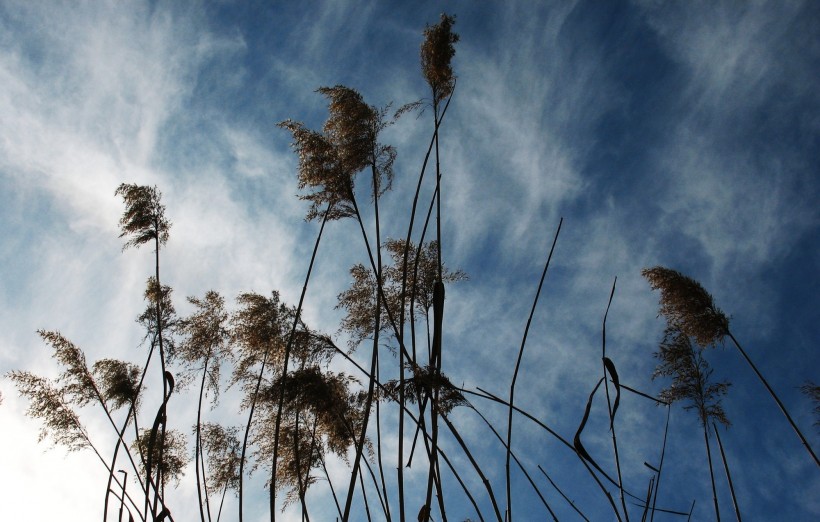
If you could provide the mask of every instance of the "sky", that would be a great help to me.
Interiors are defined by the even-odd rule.
[[[442,370],[457,384],[506,396],[540,274],[560,219],[563,225],[532,323],[516,385],[516,403],[571,441],[593,386],[601,378],[601,326],[614,280],[618,279],[606,325],[606,349],[625,385],[656,395],[667,382],[651,379],[664,321],[657,316],[658,296],[640,275],[641,268],[664,265],[699,280],[731,319],[731,329],[774,388],[817,452],[820,439],[811,401],[798,390],[807,381],[820,382],[820,156],[820,7],[812,1],[730,2],[584,1],[568,2],[386,2],[355,0],[292,2],[51,2],[6,0],[0,4],[0,388],[0,520],[99,520],[107,473],[90,452],[72,453],[37,440],[39,423],[24,416],[27,405],[4,374],[20,368],[53,378],[60,371],[36,330],[58,330],[84,350],[89,361],[111,356],[141,362],[146,352],[136,317],[144,309],[143,287],[153,269],[151,248],[123,251],[117,223],[124,207],[114,191],[121,182],[158,186],[173,226],[162,258],[163,282],[171,286],[178,313],[191,312],[184,298],[216,289],[230,304],[239,292],[280,293],[284,302],[297,303],[319,223],[303,221],[308,205],[298,199],[297,160],[278,122],[291,118],[318,130],[328,113],[318,87],[344,85],[358,90],[370,105],[392,106],[431,98],[418,66],[422,30],[444,11],[455,15],[457,86],[441,128],[442,248],[447,266],[464,269],[470,279],[447,287]],[[733,382],[722,404],[733,425],[720,431],[741,512],[752,520],[815,520],[820,518],[820,471],[734,346],[727,344],[704,352],[717,378]],[[612,512],[575,455],[530,421],[516,416],[513,446],[561,520],[580,519],[537,470],[540,464],[591,520],[612,520]],[[715,518],[702,432],[694,413],[674,405],[657,505],[705,519]],[[329,223],[303,309],[306,323],[345,343],[335,298],[350,283],[349,266],[365,260],[361,235],[354,220]],[[402,237],[432,127],[431,110],[405,116],[381,135],[397,152],[395,186],[381,199],[382,237]],[[659,458],[667,410],[625,393],[615,424],[626,487],[643,495]],[[474,411],[463,407],[452,414],[504,503],[504,450]],[[596,401],[583,443],[608,471],[615,470],[604,403]],[[521,472],[512,470],[515,519],[544,520],[547,514]],[[177,522],[198,519],[191,466],[181,485],[167,496]],[[264,477],[252,476],[245,508],[260,520],[267,518]],[[307,496],[314,520],[331,520],[334,512],[322,482]],[[93,438],[110,451],[111,431],[91,408],[82,412]],[[239,424],[238,400],[228,392],[209,418]],[[448,483],[451,520],[477,517],[455,486]],[[473,397],[470,402],[504,433],[507,410]],[[716,478],[722,517],[733,516],[728,486],[716,456]],[[441,444],[467,470],[469,464],[450,437]],[[467,473],[485,513],[492,513],[476,477]],[[357,192],[368,207],[367,181],[359,181]],[[353,354],[361,363],[370,360],[368,345]],[[235,499],[228,498],[226,521],[236,515]],[[336,462],[331,474],[344,478],[344,463]],[[288,509],[283,520],[299,520],[299,511]],[[364,213],[372,235],[374,213]],[[385,452],[396,446],[390,433]]]

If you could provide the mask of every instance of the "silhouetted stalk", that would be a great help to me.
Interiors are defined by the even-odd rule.
[[[216,522],[220,522],[219,521],[221,517],[221,514],[224,503],[225,497],[228,489],[228,485],[227,482],[223,488],[223,491],[221,497],[218,511],[217,515]]]
[[[381,253],[380,245],[377,250],[378,264],[374,269],[377,279],[377,288],[375,318],[374,339],[371,360],[371,368],[362,426],[362,431],[356,444],[356,454],[354,458],[353,468],[343,515],[343,520],[348,522],[356,485],[356,478],[359,473],[360,461],[362,457],[368,422],[375,389],[375,378],[381,313],[382,293],[383,295],[381,272]],[[372,254],[356,200],[351,191],[351,199],[356,217],[359,223],[369,256],[373,262]],[[373,197],[378,200],[377,192]],[[376,174],[374,169],[374,184]]]
[[[507,430],[505,471],[508,520],[512,521],[512,509],[511,486],[510,465],[513,423],[513,410],[515,390],[518,374],[523,356],[524,349],[536,307],[557,241],[563,220],[561,217],[544,267],[523,334],[510,387]]]
[[[143,492],[147,495],[148,491],[143,484],[138,472],[137,466],[124,441],[124,434],[129,423],[128,419],[133,413],[135,426],[136,426],[136,413],[133,409],[133,402],[126,417],[126,422],[118,432],[118,438],[116,442],[109,472],[109,476],[104,504],[104,514],[103,521],[107,520],[109,494],[113,493],[111,489],[111,485],[114,475],[112,471],[115,465],[119,449],[121,445],[125,446],[127,455],[134,470],[137,471],[137,481]]]
[[[654,522],[654,517],[658,495],[659,487],[664,461],[668,430],[671,412],[671,405],[667,404],[667,417],[665,425],[664,435],[660,460],[657,475],[657,479],[655,482],[655,487],[650,518],[650,522]]]
[[[164,403],[166,403],[169,397],[168,386],[169,386],[168,377],[169,373],[166,368],[166,357],[163,344],[162,320],[162,288],[160,274],[159,254],[160,250],[160,234],[157,232],[154,239],[155,243],[155,276],[158,294],[156,298],[155,306],[157,321],[157,337],[159,349],[163,383],[163,391]],[[166,426],[167,418],[161,423],[160,444],[160,461],[162,461],[164,451]],[[158,475],[158,482],[159,490],[155,489],[155,497],[154,504],[155,508],[157,504],[157,495],[161,494],[164,498],[164,483],[162,475],[162,468]],[[158,216],[154,216],[153,222],[154,230],[159,231],[160,227]],[[153,444],[149,444],[149,462],[153,452]],[[148,473],[149,479],[146,483],[150,483],[150,467]]]
[[[554,437],[574,453],[579,454],[574,446],[551,428],[528,412],[514,405],[513,409],[520,414],[529,419]],[[507,401],[479,387],[477,387],[478,392],[462,388],[455,388],[460,392],[476,396],[495,402],[504,406],[510,406]],[[618,483],[604,471],[599,469],[599,473],[609,482],[613,485],[617,487]],[[593,477],[605,494],[609,497],[609,494],[605,487],[601,484],[596,475],[592,473]],[[624,494],[634,499],[641,500],[643,499],[635,495],[625,489]],[[582,462],[591,473],[591,468],[587,465],[585,460],[581,458]],[[600,378],[598,386],[602,380]],[[617,515],[617,508],[615,508],[616,513]],[[611,501],[614,506],[614,501]]]
[[[741,517],[738,503],[736,497],[732,479],[722,443],[718,431],[715,421],[712,425],[714,429],[720,452],[722,461],[730,490],[734,509],[736,514],[737,521],[741,522]]]
[[[381,249],[381,228],[379,208],[380,189],[379,180],[379,173],[376,167],[375,160],[377,152],[374,148],[372,151],[373,159],[371,166],[373,189],[373,200],[375,225],[377,266],[376,283],[378,287],[383,287],[383,263]],[[387,520],[391,521],[388,495],[384,475],[381,445],[380,410],[378,401],[376,401],[376,431],[377,463],[383,494],[383,506]],[[379,376],[379,362],[378,345],[379,331],[381,327],[381,292],[379,292],[376,299],[373,359],[373,375],[377,380]],[[374,144],[376,131],[374,128]],[[386,300],[384,306],[388,306]]]
[[[713,470],[710,445],[708,439],[708,426],[704,421],[703,426],[704,439],[706,446],[710,477],[715,511],[716,521],[719,522],[720,518],[716,489],[715,480]]]
[[[414,271],[413,280],[417,281],[420,254],[431,218],[435,204],[438,191],[436,188],[431,199],[428,209],[415,255]],[[417,424],[413,439],[410,456],[408,460],[408,468],[412,461],[415,449],[416,442],[419,434],[419,430],[426,430],[424,418],[424,414],[429,397],[425,394],[419,401],[419,416],[421,423]],[[428,361],[433,365],[433,351],[429,328],[429,314],[426,314],[427,340]],[[411,314],[411,324],[413,340],[413,361],[416,362],[415,339],[415,333],[413,317]],[[432,451],[428,446],[425,439],[425,446],[429,458],[431,455]],[[411,309],[414,305],[415,301],[415,292],[411,296]]]
[[[367,519],[368,522],[372,522],[371,515],[369,505],[367,498],[366,490],[362,475],[360,473],[358,476],[361,487],[362,493],[363,502]],[[346,521],[349,519],[344,515],[342,521]]]
[[[403,346],[404,334],[404,323],[405,303],[407,287],[407,278],[409,245],[411,240],[417,206],[423,179],[431,152],[437,136],[434,134],[428,147],[421,169],[411,209],[402,267],[402,277],[400,317],[399,324],[400,329],[398,343]],[[401,407],[399,411],[398,431],[399,435],[398,446],[397,486],[398,492],[400,516],[400,522],[405,522],[404,479],[404,411]],[[399,350],[399,401],[401,405],[405,404],[404,390],[405,382],[405,355],[403,350]],[[416,292],[413,292],[410,303],[411,327],[411,333],[414,350],[413,364],[419,364],[415,359],[415,332],[413,328],[413,298]],[[437,120],[437,127],[439,126],[453,96],[449,96],[441,115]],[[417,269],[419,259],[417,254],[415,265]],[[419,245],[423,244],[420,240]]]
[[[324,213],[319,232],[315,241],[307,272],[296,311],[293,324],[285,349],[283,367],[283,376],[286,373],[293,341],[298,324],[306,293],[319,246],[328,217],[333,207],[333,203],[329,203]],[[275,482],[279,440],[281,427],[281,418],[284,405],[284,378],[280,384],[278,405],[274,431],[274,452],[272,466],[270,497],[269,501],[272,520],[275,520]],[[245,442],[243,442],[242,457],[240,465],[239,522],[242,522],[242,467],[244,462],[245,448],[251,421],[250,416],[245,435]],[[257,386],[251,408],[251,418],[253,414],[253,405],[261,383],[261,375]]]
[[[205,509],[203,508],[202,487],[201,483],[204,481],[204,465],[201,476],[200,471],[201,449],[201,412],[208,366],[210,354],[205,360],[198,401],[195,441],[195,453],[194,455],[198,502],[201,521],[205,522]],[[210,508],[206,495],[205,502],[207,508],[208,518],[210,521]]]
[[[385,500],[385,506],[386,510],[385,515],[387,520],[391,521],[389,499],[387,491],[383,468],[382,450],[381,441],[381,418],[380,401],[375,401],[376,417],[377,449],[378,472],[379,472],[383,496]],[[376,378],[379,379],[379,368],[378,353],[377,351],[376,372]]]
[[[524,410],[523,410],[516,406],[513,406],[513,410],[530,419],[570,449],[574,453],[576,453],[574,446],[560,435],[545,424]],[[486,399],[497,403],[509,407],[509,402],[479,387],[477,392],[463,388],[457,388],[458,391]]]
[[[643,512],[641,522],[645,522],[648,514],[649,509],[649,505],[652,495],[653,490],[653,486],[655,479],[654,474],[650,479],[647,491],[647,495]]]
[[[207,512],[209,522],[212,520],[210,505],[210,501],[207,483],[206,468],[205,464],[204,455],[200,447],[200,464],[202,468],[203,472],[202,479],[202,486],[204,491],[205,497],[205,502],[207,509],[206,514]]]
[[[473,407],[472,410],[479,415],[479,416],[490,429],[499,441],[509,452],[513,459],[530,483],[533,489],[549,513],[556,522],[558,521],[557,517],[540,491],[540,490],[514,452],[510,451],[506,444],[504,439],[486,418],[486,417]]]
[[[106,469],[112,475],[111,470],[108,465],[108,464],[91,441],[84,427],[73,419],[72,422],[77,430],[82,433],[82,437],[86,444],[94,453]],[[137,512],[140,519],[144,521],[145,517],[140,513],[134,500],[128,493],[124,493],[124,497],[128,499],[131,504]],[[124,480],[121,484],[118,479],[114,478],[116,485],[121,486],[125,492],[124,486],[125,482]],[[117,498],[117,494],[112,491],[112,494]]]
[[[163,474],[164,450],[165,438],[164,440],[165,426],[167,419],[167,404],[174,389],[169,386],[168,394],[164,396],[163,401],[157,413],[150,435],[147,452],[146,477],[146,485],[154,485],[154,499],[151,510],[152,514],[156,519],[157,513],[157,508],[160,502],[165,509]],[[158,458],[156,464],[158,466],[157,479],[156,484],[152,483],[151,473],[154,464],[153,451],[157,441],[157,431],[160,430],[160,446]],[[170,384],[168,380],[170,373],[166,372],[163,376],[164,382]],[[147,515],[150,492],[146,496],[146,503],[145,507]]]
[[[129,419],[133,414],[135,429],[137,424],[136,405],[136,401],[130,401],[129,408],[123,426],[118,432],[118,438],[116,442],[111,463],[104,502],[103,522],[107,522],[108,506],[108,500],[111,489],[111,483],[113,479],[113,473],[119,449],[121,445],[125,445],[126,452],[130,460],[144,494],[148,495],[148,485],[143,485],[137,467],[134,463],[127,446],[124,441],[123,437],[129,423]],[[152,356],[156,344],[155,340],[152,340],[147,359],[142,371],[140,379],[137,387],[138,393],[142,388]],[[142,462],[146,462],[143,457]]]
[[[618,479],[619,496],[626,521],[630,521],[625,501],[623,489],[623,483],[614,421],[615,412],[611,403],[609,391],[609,382],[606,377],[607,375],[607,367],[605,363],[607,359],[606,352],[606,323],[608,315],[614,295],[617,281],[617,276],[613,283],[602,325],[602,366],[604,378],[604,387],[610,421],[610,431],[612,435],[612,441]]]
[[[434,367],[436,377],[440,377],[442,365],[443,308],[444,304],[444,286],[442,280],[443,269],[442,260],[441,205],[441,177],[439,143],[439,136],[438,97],[433,89],[435,158],[436,168],[436,190],[435,199],[436,203],[437,275],[437,280],[434,286],[434,322],[432,351],[433,359],[430,364]],[[428,489],[426,505],[430,507],[432,488],[438,464],[438,402],[440,389],[436,388],[433,392],[433,401],[431,409],[432,446],[431,450],[430,469],[428,477]],[[442,517],[447,519],[443,507],[443,495],[439,488],[438,495]],[[435,486],[441,485],[436,481]]]
[[[483,516],[479,508],[477,503],[471,493],[469,489],[466,485],[445,453],[439,449],[439,454],[445,462],[460,485],[473,506],[479,519],[484,522]]]
[[[444,452],[439,448],[438,450],[439,454],[445,461],[471,502],[475,508],[480,519],[483,521],[484,519],[474,499],[469,490],[464,483],[458,472]],[[335,351],[350,363],[366,378],[370,379],[370,374],[358,363],[353,359],[344,351],[333,344]],[[416,425],[420,424],[420,419],[416,418],[405,405],[398,405],[405,413]],[[386,391],[384,387],[380,382],[376,381],[376,384],[382,392]],[[423,431],[425,444],[430,437],[424,429]],[[368,464],[366,458],[364,463]],[[451,429],[455,429],[454,425]],[[375,484],[375,477],[373,479]]]
[[[446,414],[442,413],[440,416],[445,423],[468,458],[477,473],[481,479],[484,485],[494,509],[498,521],[501,522],[502,518],[497,502],[490,483],[486,477],[478,464],[473,457],[471,452],[456,428],[451,423]]]
[[[331,480],[329,474],[324,457],[322,456],[320,451],[319,457],[328,485],[338,513],[339,517],[342,517],[343,515],[338,499],[335,489]]]
[[[294,457],[296,466],[297,482],[298,493],[302,511],[302,520],[309,521],[309,517],[305,499],[306,482],[310,477],[302,477],[302,473],[301,466],[299,448],[299,405],[297,400],[295,415]],[[310,464],[313,448],[313,443],[312,441],[310,452],[307,458]],[[314,436],[313,441],[315,440],[315,428],[316,424],[314,424]]]
[[[139,477],[138,469],[124,441],[124,434],[129,423],[129,419],[133,412],[135,425],[136,425],[136,414],[133,400],[126,415],[126,420],[122,427],[118,432],[118,438],[116,442],[110,467],[104,504],[104,514],[103,521],[107,521],[109,495],[112,493],[111,488],[111,484],[114,476],[113,469],[115,467],[118,453],[120,446],[123,445],[126,447],[126,452],[131,462],[132,466],[137,473],[138,480],[137,481],[145,494],[147,495],[147,491]],[[142,381],[137,389],[141,389]],[[149,354],[149,363],[150,361],[150,352]],[[143,379],[145,374],[143,370]]]
[[[820,466],[820,461],[803,434],[798,427],[777,395],[749,357],[746,352],[731,332],[727,329],[726,333],[743,357],[766,388],[771,396],[775,401],[783,414],[801,441],[806,450],[808,451],[817,466]]]
[[[539,464],[538,468],[547,479],[553,487],[570,505],[583,519],[589,522],[589,520],[580,510],[571,499],[569,499],[565,493],[561,490],[543,469]]]
[[[441,478],[441,472],[440,463],[438,459],[440,452],[437,452],[436,456],[435,465],[435,476],[434,476],[437,493],[437,500],[439,507],[440,513],[442,518],[442,522],[447,522],[446,510],[445,509],[444,500],[445,496],[443,490]]]
[[[118,472],[123,473],[122,495],[120,499],[121,503],[118,515],[118,522],[122,522],[122,518],[124,510],[125,496],[126,490],[127,476],[127,472],[122,470],[118,470]]]
[[[240,455],[239,470],[239,486],[238,490],[239,502],[239,521],[242,522],[243,518],[243,495],[244,473],[244,467],[247,444],[251,427],[257,399],[267,362],[269,351],[265,350],[262,361],[254,392],[252,396],[251,402],[249,410],[248,421],[246,424],[242,447]]]
[[[598,478],[590,464],[601,474],[609,478],[602,468],[594,461],[583,446],[581,442],[580,436],[588,420],[595,395],[600,386],[606,379],[603,376],[598,381],[589,396],[584,415],[575,435],[573,447],[579,459],[602,491],[609,502],[619,522],[622,520],[617,507],[611,495]],[[614,481],[610,478],[609,480],[618,488],[620,483]]]

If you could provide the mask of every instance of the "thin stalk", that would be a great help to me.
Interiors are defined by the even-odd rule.
[[[511,477],[510,468],[510,463],[512,442],[513,420],[513,409],[516,383],[528,334],[543,285],[557,241],[561,228],[563,218],[561,218],[554,237],[539,283],[525,328],[518,354],[513,376],[510,387],[507,432],[505,470],[508,520],[512,520]]]
[[[558,519],[532,478],[514,452],[510,451],[510,453],[513,459],[530,483],[530,484],[551,516],[554,521],[558,522]],[[486,417],[474,408],[470,408],[475,412],[479,415],[479,416],[490,429],[502,445],[509,450],[504,439],[486,418]]]
[[[207,509],[206,514],[207,512],[209,522],[212,520],[210,505],[210,497],[207,484],[206,467],[204,457],[204,453],[200,447],[200,465],[203,471],[202,480],[202,484],[204,491],[205,497],[205,501]]]
[[[434,134],[428,147],[420,172],[411,210],[403,258],[402,273],[402,286],[401,291],[402,301],[400,310],[399,329],[399,344],[403,346],[404,333],[405,294],[406,294],[409,245],[412,234],[417,206],[422,183],[431,151],[438,135]],[[400,522],[405,522],[404,477],[404,409],[400,407],[399,416],[398,431],[399,435],[397,461],[397,484],[399,503]],[[399,401],[402,407],[405,403],[404,391],[405,381],[405,351],[399,350]],[[440,124],[452,98],[450,95],[447,100],[441,115],[437,120],[437,129]],[[410,308],[411,324],[413,320],[413,300],[411,299]],[[410,332],[413,337],[413,345],[415,348],[415,339],[414,332]],[[418,267],[418,255],[414,264]],[[414,358],[413,363],[418,364]]]
[[[456,479],[461,486],[463,490],[473,506],[481,522],[485,522],[483,516],[476,502],[469,489],[466,485],[445,453],[439,448],[439,453],[442,458],[448,466]]]
[[[574,453],[578,454],[574,446],[551,428],[528,412],[514,405],[513,409],[520,414],[529,419],[554,437]],[[457,388],[458,391],[486,399],[495,402],[504,406],[510,406],[507,401],[479,387],[478,392],[462,388]],[[601,470],[599,471],[608,482],[617,487],[618,483],[606,473]],[[625,489],[623,493],[632,498],[640,501],[644,500]],[[582,462],[586,462],[581,457]]]
[[[243,495],[244,473],[244,467],[247,444],[254,414],[256,402],[266,366],[269,352],[266,350],[262,361],[260,371],[252,398],[247,422],[245,428],[242,447],[240,455],[239,472],[239,486],[238,490],[239,502],[239,521],[242,522],[243,518]]]
[[[703,426],[704,438],[706,446],[708,463],[712,489],[716,520],[718,522],[720,522],[720,516],[717,497],[715,481],[712,462],[711,451],[709,442],[708,437],[708,432],[707,430],[708,426],[704,422]]]
[[[712,425],[714,429],[720,452],[729,487],[736,516],[738,522],[741,522],[741,518],[739,506],[736,497],[732,479],[722,443],[719,434],[717,426],[713,421]]]
[[[166,357],[163,344],[162,319],[162,287],[160,277],[160,269],[159,258],[160,248],[159,233],[160,225],[156,217],[154,219],[155,239],[155,275],[158,294],[155,305],[157,321],[157,337],[160,355],[163,383],[163,395],[166,404],[170,394],[168,388],[169,384],[168,379],[169,373],[166,366]],[[166,427],[167,417],[163,421],[161,426],[160,443],[160,461],[162,461],[164,452]],[[155,496],[154,503],[155,509],[157,504],[157,496],[160,492],[164,498],[164,492],[162,470],[158,474],[158,482],[159,490],[155,489]],[[149,446],[149,461],[153,453],[153,448]],[[150,469],[148,469],[149,480],[146,482],[150,482]]]
[[[323,455],[319,451],[319,458],[321,462],[323,470],[331,492],[332,497],[338,513],[339,517],[342,517],[343,514],[338,499],[335,489],[329,475],[325,460]]]
[[[319,246],[328,217],[333,206],[330,202],[325,211],[319,231],[314,246],[293,323],[284,353],[283,376],[287,371],[293,341],[303,305],[304,300]],[[284,379],[281,380],[279,391],[279,396],[274,433],[274,452],[272,465],[271,486],[269,494],[269,500],[271,519],[275,521],[275,481],[278,456],[278,446],[281,427],[281,418],[284,405]],[[239,522],[242,522],[242,480],[240,475],[239,516]],[[245,443],[243,443],[242,459],[240,463],[240,469],[244,461]],[[245,436],[246,441],[250,425],[250,417]],[[255,394],[252,405],[251,416],[255,402]],[[257,383],[256,395],[259,388]]]
[[[380,401],[375,401],[376,419],[377,447],[377,459],[383,497],[384,497],[386,510],[385,515],[388,522],[392,520],[390,513],[390,505],[383,468],[382,448],[381,439],[381,416]],[[376,378],[379,379],[379,368],[378,353],[377,351],[376,374]]]
[[[115,446],[111,462],[109,475],[104,502],[103,522],[107,521],[109,495],[111,492],[111,484],[114,474],[113,470],[116,464],[117,457],[120,446],[124,445],[134,470],[138,479],[137,481],[145,494],[147,494],[146,488],[144,487],[136,466],[125,442],[123,437],[129,423],[129,419],[133,413],[135,426],[136,426],[136,397],[135,400],[130,401],[129,408],[122,427],[118,432],[118,437]],[[141,389],[154,351],[155,343],[151,342],[151,347],[137,387],[138,393]]]
[[[442,413],[440,416],[445,423],[468,458],[482,481],[484,485],[494,509],[498,521],[501,522],[502,518],[497,502],[490,483],[484,474],[461,436],[446,415]]]
[[[122,495],[120,499],[121,503],[118,516],[118,522],[122,522],[122,519],[125,503],[126,484],[127,480],[127,472],[122,470],[118,470],[118,472],[123,473]]]
[[[444,451],[438,448],[439,455],[444,459],[448,466],[475,508],[480,519],[484,520],[476,503],[469,490],[466,486],[455,467],[454,467]],[[334,350],[355,367],[366,378],[370,379],[370,374],[343,350],[334,345]],[[403,405],[398,405],[405,413],[417,426],[423,421],[414,416],[407,407]],[[422,432],[426,444],[430,436],[424,429]],[[381,391],[386,391],[382,383],[375,381]],[[455,427],[451,425],[451,429],[455,431]],[[370,467],[365,458],[365,463]]]
[[[801,441],[806,450],[808,451],[817,466],[820,467],[820,461],[803,434],[798,427],[779,398],[766,380],[754,364],[740,344],[730,331],[727,330],[726,333],[733,342],[743,357],[766,388],[771,396],[775,401],[783,414]]]
[[[539,464],[538,468],[544,475],[553,487],[570,505],[585,521],[589,522],[589,520],[580,510],[575,504],[555,483]]]
[[[201,522],[205,522],[205,509],[203,506],[202,483],[204,479],[200,472],[201,446],[201,410],[210,355],[204,360],[204,368],[201,383],[198,402],[195,441],[195,470],[197,489],[198,502]],[[210,507],[206,496],[205,503],[208,514],[208,518],[210,521]],[[203,476],[205,471],[203,465],[202,474]]]
[[[377,272],[376,285],[382,287],[383,282],[383,266],[381,247],[381,228],[379,208],[379,174],[374,161],[371,166],[373,189],[373,198],[376,240]],[[376,428],[377,462],[384,499],[383,505],[388,522],[391,520],[389,505],[389,499],[384,476],[381,446],[380,412],[379,401],[376,401]],[[379,379],[379,365],[378,340],[381,323],[381,299],[380,292],[377,296],[375,315],[374,350],[373,354],[374,360],[374,378]],[[377,152],[372,150],[374,160]],[[386,300],[384,306],[388,306]]]
[[[648,514],[649,509],[649,505],[652,495],[653,491],[653,487],[655,479],[654,474],[650,479],[647,492],[647,495],[643,512],[641,522],[645,522]]]
[[[442,258],[441,203],[441,177],[439,143],[439,133],[438,100],[434,93],[433,103],[434,107],[434,119],[435,127],[434,131],[436,172],[436,227],[437,249],[437,280],[434,287],[434,326],[432,351],[433,359],[432,363],[436,376],[440,377],[442,365],[443,308],[444,304],[444,286],[442,280],[443,267]],[[437,387],[433,392],[433,402],[431,409],[432,447],[428,480],[428,491],[426,505],[430,507],[432,488],[438,463],[438,400],[440,391]],[[446,518],[443,503],[443,495],[439,488],[438,495],[442,517]],[[441,486],[436,481],[435,486]]]
[[[216,522],[220,522],[219,521],[221,517],[221,514],[224,503],[225,497],[228,489],[228,485],[227,482],[223,488],[223,490],[220,502],[216,520]]]
[[[299,447],[299,406],[297,402],[295,416],[294,457],[296,462],[297,482],[298,493],[302,511],[302,520],[309,520],[309,516],[305,499],[306,482],[310,477],[302,477]],[[314,424],[314,437],[311,443],[310,453],[308,456],[308,464],[310,461],[313,449],[313,445],[315,441],[315,428],[316,424]]]
[[[378,263],[376,270],[377,284],[378,289],[376,302],[375,317],[374,340],[371,361],[371,368],[363,420],[362,430],[356,445],[356,452],[343,515],[343,522],[349,520],[351,506],[356,485],[356,479],[359,471],[366,434],[369,417],[375,389],[375,378],[379,337],[382,299],[381,258],[381,249],[379,244],[377,251]],[[355,197],[351,197],[355,212],[372,262],[372,256],[367,237]],[[374,198],[378,200],[377,193]]]
[[[626,522],[630,521],[625,501],[623,489],[623,483],[614,419],[615,412],[612,405],[609,392],[609,381],[607,377],[606,357],[606,324],[608,315],[614,295],[617,281],[617,276],[613,283],[602,325],[602,362],[605,385],[605,393],[610,421],[610,427],[618,480],[619,495]]]
[[[656,509],[656,504],[658,496],[659,486],[663,467],[669,424],[671,412],[671,405],[667,405],[667,418],[666,420],[662,448],[655,486],[651,513],[650,518],[650,522],[654,522],[654,516]]]
[[[370,522],[372,521],[369,505],[367,498],[366,490],[362,474],[358,474],[359,481],[361,486],[363,500],[367,521]],[[345,517],[343,517],[343,521],[346,521],[348,519]]]

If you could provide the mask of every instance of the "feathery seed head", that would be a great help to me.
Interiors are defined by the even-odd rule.
[[[120,227],[122,231],[119,237],[131,237],[124,245],[123,250],[129,247],[136,247],[156,239],[159,244],[165,244],[169,237],[169,231],[171,224],[165,216],[165,207],[161,202],[161,192],[155,187],[143,186],[122,183],[115,191],[115,195],[122,195],[126,208],[119,222]]]
[[[455,84],[455,76],[450,62],[455,54],[454,44],[459,41],[459,35],[451,31],[455,21],[455,16],[449,16],[442,13],[439,23],[425,28],[424,33],[425,38],[421,47],[421,58],[422,72],[434,95],[435,103],[451,95]]]
[[[670,325],[675,325],[685,334],[693,338],[701,346],[705,347],[722,340],[724,336],[728,333],[729,321],[723,312],[715,306],[713,298],[698,282],[674,270],[659,266],[642,270],[642,274],[648,281],[653,290],[657,289],[661,290],[659,314],[664,315]]]

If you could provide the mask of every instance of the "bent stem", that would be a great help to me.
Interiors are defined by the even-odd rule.
[[[613,283],[602,325],[602,362],[605,385],[604,387],[610,421],[610,427],[618,481],[619,494],[624,516],[627,522],[629,521],[629,517],[624,496],[623,483],[616,433],[614,425],[614,419],[618,404],[618,398],[616,397],[615,407],[612,406],[609,390],[609,380],[606,378],[608,369],[606,364],[607,360],[606,351],[606,323],[616,288],[617,276]],[[616,388],[620,385],[616,383]]]
[[[283,367],[283,375],[286,374],[294,337],[299,321],[308,285],[313,269],[319,246],[328,217],[333,208],[333,203],[329,203],[324,213],[319,232],[315,241],[307,272],[296,311],[290,334],[285,349]],[[270,502],[271,520],[275,520],[275,490],[276,470],[278,455],[278,445],[281,428],[281,418],[284,405],[284,380],[283,378],[279,388],[279,395],[274,433],[274,441],[270,496]],[[255,391],[248,423],[246,427],[245,440],[243,441],[242,456],[240,462],[239,515],[239,521],[242,522],[242,470],[244,462],[245,450],[256,398],[261,383],[262,373],[260,377]]]
[[[506,488],[507,512],[508,520],[512,521],[512,509],[510,465],[513,423],[513,411],[515,390],[515,386],[528,334],[543,285],[560,232],[563,218],[561,218],[558,225],[539,283],[525,328],[520,347],[510,387],[510,393],[508,413],[505,468],[506,474]]]

